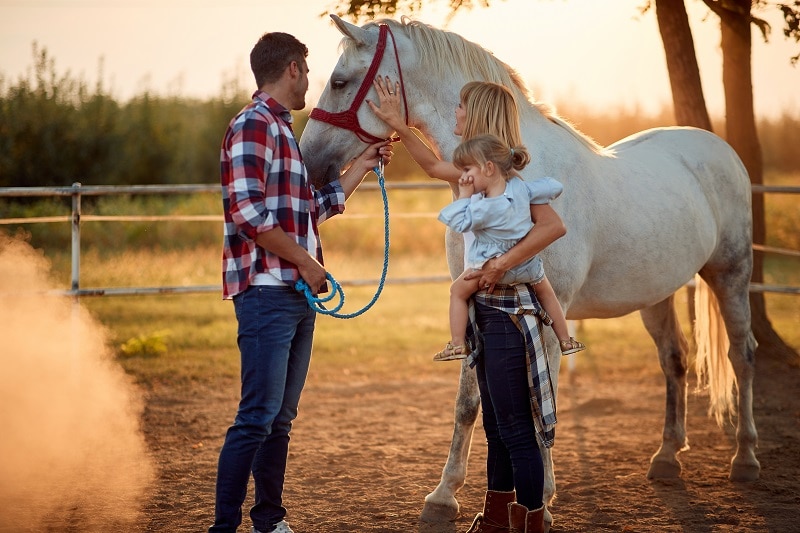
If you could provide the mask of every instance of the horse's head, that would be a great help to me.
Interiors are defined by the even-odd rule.
[[[300,145],[304,160],[312,181],[317,186],[327,183],[338,177],[342,168],[365,149],[367,145],[389,137],[393,133],[389,127],[373,114],[364,100],[378,101],[372,82],[378,73],[399,81],[401,75],[400,64],[404,70],[413,54],[407,38],[389,30],[388,25],[371,23],[361,27],[349,23],[334,15],[330,15],[336,26],[344,36],[342,43],[343,51],[302,135]]]
[[[376,74],[387,75],[400,82],[408,124],[422,131],[442,158],[449,158],[460,139],[453,134],[455,123],[454,111],[459,102],[459,92],[467,81],[489,81],[511,87],[519,100],[527,100],[527,90],[516,72],[483,48],[454,33],[438,29],[423,23],[406,19],[402,21],[384,20],[357,27],[331,14],[336,27],[344,36],[342,43],[343,52],[303,133],[300,146],[312,181],[317,187],[338,177],[340,170],[365,149],[368,144],[388,137],[394,132],[374,114],[364,100],[378,101],[372,82]]]

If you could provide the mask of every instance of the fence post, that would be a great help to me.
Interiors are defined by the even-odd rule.
[[[81,186],[81,182],[76,182],[72,184],[73,189],[72,198],[72,222],[71,235],[72,239],[71,252],[71,290],[76,296],[79,290],[80,266],[80,228],[81,206],[81,194],[80,190]]]

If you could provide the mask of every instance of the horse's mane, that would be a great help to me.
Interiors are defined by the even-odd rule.
[[[445,79],[451,74],[465,74],[468,79],[487,81],[503,85],[510,89],[521,106],[527,105],[536,109],[544,118],[565,129],[590,149],[598,153],[605,151],[601,145],[577,129],[557,114],[550,104],[532,101],[527,87],[519,74],[512,68],[483,47],[464,38],[456,33],[436,28],[430,25],[404,16],[400,21],[389,19],[380,19],[365,25],[364,27],[377,26],[385,23],[393,30],[403,31],[414,44],[419,55],[421,64],[434,78]],[[352,48],[350,39],[346,38],[343,41],[343,54]]]

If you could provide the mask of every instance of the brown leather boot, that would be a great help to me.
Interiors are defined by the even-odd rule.
[[[544,505],[535,511],[530,511],[524,506],[513,502],[508,505],[509,522],[510,526],[509,533],[545,533],[544,514]]]
[[[467,533],[509,533],[509,517],[508,506],[515,501],[515,491],[508,492],[492,491],[487,491],[485,495],[485,499],[483,512],[477,514]]]

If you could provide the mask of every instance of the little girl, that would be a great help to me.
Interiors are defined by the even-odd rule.
[[[479,135],[460,144],[454,152],[453,163],[462,173],[458,181],[459,198],[442,210],[438,218],[453,230],[461,233],[471,231],[475,238],[467,253],[467,269],[452,283],[450,291],[450,318],[451,340],[444,349],[434,356],[435,361],[465,359],[470,353],[465,343],[469,297],[478,290],[478,278],[466,281],[465,275],[473,269],[479,269],[486,261],[507,252],[533,228],[529,205],[546,203],[558,197],[564,189],[560,182],[548,177],[526,182],[515,173],[530,163],[530,155],[524,145],[510,148],[494,135]],[[552,327],[559,340],[562,356],[586,349],[584,344],[570,337],[563,311],[550,283],[545,276],[542,259],[537,255],[505,273],[498,283],[505,285],[524,283],[534,284],[536,295],[543,308],[553,320]]]

